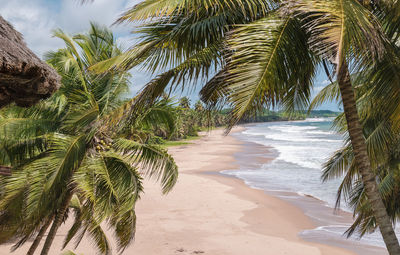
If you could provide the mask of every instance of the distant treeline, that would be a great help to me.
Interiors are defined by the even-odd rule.
[[[303,120],[307,118],[315,118],[332,117],[336,117],[341,113],[328,110],[314,110],[309,113],[305,111],[293,113],[289,114],[282,111],[270,111],[266,110],[263,112],[253,116],[249,116],[242,119],[241,123],[262,122],[282,121],[297,120]]]
[[[152,144],[164,144],[170,141],[177,141],[198,136],[199,131],[207,130],[211,128],[224,126],[227,124],[228,112],[214,111],[208,111],[204,106],[202,102],[198,101],[196,103],[192,104],[189,98],[183,97],[178,100],[164,96],[164,97],[157,101],[155,105],[151,108],[162,114],[155,116],[153,123],[146,126],[141,131],[146,133],[146,137],[145,142]],[[155,125],[153,124],[162,118],[166,121],[161,121]]]
[[[183,97],[178,100],[165,97],[157,102],[152,108],[158,112],[164,112],[163,117],[166,121],[158,123],[154,118],[153,125],[142,127],[141,131],[146,133],[146,137],[145,142],[155,144],[164,144],[170,141],[177,141],[198,136],[198,132],[212,128],[227,126],[229,121],[230,113],[231,109],[226,109],[211,111],[207,110],[201,101],[192,104],[189,98]],[[265,110],[255,116],[246,117],[238,124],[257,122],[287,121],[292,120],[303,120],[308,117],[314,118],[329,117],[337,117],[340,113],[327,110],[316,110],[309,112],[297,112],[289,114],[282,111],[273,111]],[[157,115],[158,119],[162,115]]]

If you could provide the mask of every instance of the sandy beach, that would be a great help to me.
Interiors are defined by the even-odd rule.
[[[213,130],[192,144],[179,147],[173,147],[169,149],[180,168],[179,180],[173,191],[166,196],[162,195],[159,186],[152,181],[145,181],[145,193],[137,204],[137,234],[135,243],[125,250],[124,254],[159,255],[179,254],[246,255],[278,255],[282,254],[295,255],[349,255],[354,253],[344,249],[322,244],[304,241],[298,237],[298,233],[303,230],[315,227],[313,222],[298,208],[284,201],[268,195],[262,191],[249,188],[241,181],[235,178],[225,177],[217,173],[218,171],[237,168],[234,154],[244,149],[243,144],[232,136],[223,136],[223,130]],[[74,250],[78,254],[96,254],[94,247],[90,245],[90,240],[84,239],[77,250],[72,246],[67,248]],[[61,245],[68,227],[64,226],[57,236],[50,254],[60,254]],[[30,245],[28,244],[12,254],[25,254]],[[0,254],[10,254],[9,250],[10,246],[0,246]],[[259,153],[268,148],[261,146],[257,148],[251,148]],[[240,127],[233,131],[239,131]]]

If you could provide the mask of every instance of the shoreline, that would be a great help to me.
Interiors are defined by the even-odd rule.
[[[215,194],[211,201],[206,199],[207,204],[192,208],[198,212],[189,212],[185,216],[190,218],[194,217],[199,213],[206,217],[201,220],[198,224],[210,223],[211,228],[199,229],[194,225],[188,223],[194,219],[174,219],[174,223],[179,221],[187,232],[182,240],[176,242],[175,238],[180,239],[176,231],[164,233],[162,239],[167,247],[173,242],[183,247],[168,252],[162,252],[155,247],[140,241],[141,237],[140,228],[138,226],[138,239],[132,250],[142,254],[238,254],[267,254],[274,255],[278,254],[309,255],[315,254],[328,255],[354,255],[354,252],[339,247],[302,240],[298,234],[301,230],[316,227],[310,218],[303,213],[301,209],[285,201],[248,186],[241,179],[221,174],[220,171],[238,169],[238,163],[235,157],[244,147],[244,143],[230,135],[222,138],[222,130],[213,130],[199,140],[190,145],[183,146],[169,149],[180,167],[181,173],[180,179],[182,182],[189,177],[196,178],[204,185],[209,183],[210,187],[206,192],[200,191],[201,194],[212,192],[211,186],[219,191],[223,190],[221,194]],[[194,167],[188,160],[192,150],[202,155],[197,155],[200,159]],[[201,238],[194,244],[200,248],[191,248],[194,240],[188,240],[187,235],[192,235],[195,240],[199,233]],[[267,163],[269,159],[258,157],[259,163]],[[142,225],[140,218],[140,204],[138,204],[138,224]],[[199,201],[203,204],[203,200],[191,196],[191,202]],[[203,214],[204,206],[212,211]],[[259,149],[269,150],[266,146],[259,145]],[[243,130],[243,128],[235,128],[234,133]],[[208,180],[218,182],[210,184]],[[185,200],[182,196],[178,195],[180,199]],[[187,160],[181,161],[182,156]],[[255,144],[250,145],[253,149]],[[209,217],[214,215],[215,219]]]
[[[180,174],[177,185],[166,197],[162,195],[160,185],[152,180],[144,180],[144,194],[136,206],[137,222],[137,229],[135,242],[122,254],[171,255],[179,254],[240,255],[246,254],[256,255],[355,255],[354,251],[335,246],[333,243],[323,244],[313,241],[304,240],[298,235],[302,230],[315,228],[316,224],[298,207],[265,191],[251,188],[238,178],[221,174],[222,170],[233,170],[239,168],[240,155],[244,150],[248,153],[254,152],[254,157],[246,160],[261,164],[269,162],[274,158],[260,157],[269,150],[265,146],[243,142],[231,135],[223,137],[223,129],[218,129],[207,132],[201,139],[193,141],[193,144],[168,148],[179,166]],[[97,254],[91,240],[85,237],[77,249],[71,244],[64,250],[72,250],[77,254],[91,255]],[[63,241],[71,223],[67,221],[61,228],[54,241],[50,254],[60,254]],[[0,255],[10,254],[9,249],[12,245],[2,245],[0,249]],[[29,242],[12,254],[25,254],[29,247]],[[237,127],[231,132],[240,132],[244,127]],[[107,230],[107,236],[112,237],[112,233]],[[111,241],[115,253],[115,244]]]
[[[265,195],[270,196],[284,202],[288,203],[298,209],[300,209],[302,214],[307,217],[311,225],[303,226],[298,232],[298,236],[302,240],[308,242],[322,244],[335,247],[339,247],[360,255],[387,255],[387,249],[358,242],[354,240],[343,238],[339,235],[333,237],[328,235],[324,236],[308,236],[303,233],[334,223],[344,225],[353,223],[353,217],[351,213],[340,209],[336,210],[328,205],[325,201],[310,195],[297,193],[293,191],[272,190],[267,190],[256,188],[246,184],[245,180],[233,175],[217,172],[222,179],[231,178],[238,180],[240,184],[252,189],[261,191]],[[247,159],[239,164],[248,166],[247,160],[252,162],[252,168],[259,168],[261,164],[269,163],[276,158],[276,155],[271,155],[270,150],[272,148],[261,144],[244,140],[235,136],[234,138],[242,143],[242,146],[252,146],[258,148],[254,151],[249,153],[248,149],[238,152],[236,158],[243,158],[237,161]],[[249,125],[242,126],[242,129],[232,133],[239,133]],[[259,150],[263,150],[265,154],[260,155]],[[240,155],[242,153],[246,155]]]

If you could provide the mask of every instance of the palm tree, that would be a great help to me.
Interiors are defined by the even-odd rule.
[[[183,108],[188,109],[190,108],[190,102],[189,98],[185,97],[181,97],[183,98],[180,98],[179,102],[179,106]]]
[[[206,117],[212,117],[208,114],[207,114],[204,108],[203,103],[199,100],[195,103],[194,108],[194,113],[196,120],[196,124],[201,128],[205,127],[208,125],[206,124],[211,124],[212,120],[209,118]],[[206,123],[207,119],[209,120],[208,123]]]
[[[194,107],[196,111],[200,112],[204,111],[204,107],[202,102],[200,100],[196,102]]]
[[[379,192],[375,174],[372,170],[367,152],[367,148],[355,101],[352,82],[348,64],[352,63],[354,67],[362,70],[381,56],[385,43],[385,39],[377,17],[364,6],[357,1],[303,1],[298,4],[294,3],[293,11],[282,18],[278,17],[251,24],[237,31],[234,37],[231,48],[235,51],[226,80],[232,83],[227,87],[234,92],[228,94],[234,103],[234,122],[250,109],[264,105],[263,99],[267,101],[272,99],[276,102],[282,102],[287,106],[292,109],[297,105],[301,106],[308,101],[310,96],[309,91],[313,70],[298,70],[296,64],[308,68],[313,67],[313,53],[326,64],[330,63],[334,69],[341,96],[350,139],[354,154],[355,163],[362,177],[362,183],[387,247],[390,254],[400,254],[400,247],[391,222]],[[304,32],[303,37],[308,44],[303,46],[294,36],[295,24],[292,28],[291,22],[299,22]],[[271,37],[265,40],[259,37],[263,33],[271,34]],[[250,43],[261,44],[262,49],[257,49]],[[291,72],[301,72],[309,77],[303,77]],[[281,67],[288,71],[285,75],[280,74]],[[290,15],[300,16],[302,19],[293,19]],[[254,64],[259,64],[260,68],[254,70]],[[247,83],[246,78],[252,80]],[[286,82],[281,85],[277,82]]]
[[[143,176],[153,177],[161,182],[164,194],[170,191],[177,179],[177,167],[172,158],[165,150],[150,144],[142,144],[139,140],[125,138],[122,132],[125,126],[132,123],[119,113],[126,107],[121,96],[126,90],[128,85],[128,73],[114,71],[99,75],[88,72],[88,67],[96,63],[120,55],[121,51],[115,44],[114,36],[108,29],[92,24],[89,32],[70,37],[58,29],[54,35],[64,40],[66,47],[55,52],[48,53],[46,57],[48,61],[62,76],[62,87],[53,97],[30,109],[11,107],[2,111],[0,125],[1,146],[0,151],[1,164],[12,166],[12,175],[1,178],[0,227],[0,242],[15,242],[14,250],[33,237],[35,239],[28,254],[33,254],[45,232],[50,227],[41,254],[48,254],[59,227],[69,217],[74,217],[74,222],[64,242],[64,248],[74,237],[77,245],[86,233],[92,239],[102,254],[110,254],[110,244],[101,225],[104,221],[114,232],[119,251],[123,251],[134,238],[136,217],[134,206],[143,190],[141,183]],[[109,125],[116,121],[118,125]]]
[[[335,0],[331,1],[307,0],[270,1],[266,0],[234,0],[164,1],[147,0],[135,6],[120,18],[119,22],[129,22],[140,21],[145,22],[138,31],[144,39],[123,56],[92,68],[103,71],[108,66],[127,68],[142,63],[151,71],[168,67],[172,62],[173,68],[161,74],[148,84],[136,100],[136,106],[144,105],[160,95],[169,84],[173,87],[191,80],[207,77],[212,69],[216,73],[203,88],[201,93],[204,101],[216,105],[227,99],[233,108],[230,126],[234,125],[242,117],[266,106],[280,105],[292,110],[303,108],[308,104],[317,67],[321,65],[327,69],[331,68],[339,86],[351,142],[357,167],[361,174],[366,193],[383,237],[390,254],[400,254],[400,247],[391,222],[379,192],[367,153],[367,148],[355,102],[350,70],[361,71],[368,68],[391,51],[386,48],[393,46],[385,33],[388,27],[393,34],[397,34],[398,26],[392,25],[398,23],[398,1],[377,1]],[[130,112],[134,114],[141,107],[132,107]]]
[[[155,136],[159,136],[165,139],[168,139],[174,134],[178,127],[177,118],[177,109],[174,102],[170,99],[161,99],[156,101],[153,105],[149,106],[147,110],[140,115],[133,122],[126,126],[122,132],[127,137],[134,137],[143,143],[151,143]],[[126,104],[128,107],[132,101]],[[123,111],[120,113],[123,114]]]
[[[399,68],[397,64],[400,48],[396,45],[391,48],[391,54],[387,54],[371,67],[353,75],[354,85],[356,89],[357,107],[360,111],[361,120],[363,127],[363,133],[366,138],[366,142],[371,165],[378,181],[378,188],[390,218],[394,223],[399,219],[398,188],[399,142],[398,109],[399,95]],[[332,156],[330,160],[326,162],[322,177],[324,181],[341,176],[345,176],[337,194],[337,208],[342,198],[352,207],[356,218],[354,224],[346,231],[349,236],[358,231],[361,236],[367,233],[375,231],[377,227],[376,219],[366,194],[365,189],[355,163],[354,154],[349,138],[344,114],[335,119],[335,128],[346,137],[346,144]],[[312,102],[311,107],[315,107],[325,100],[340,100],[340,91],[336,81],[323,89]],[[392,33],[389,25],[387,34],[390,41],[395,43],[398,39],[397,35]],[[388,89],[391,85],[393,89]]]
[[[398,133],[393,133],[392,126],[389,122],[376,114],[375,118],[369,117],[363,120],[363,127],[372,167],[376,176],[379,191],[391,220],[395,223],[400,218],[399,209],[399,167],[400,154],[398,149],[400,138]],[[335,153],[326,163],[324,166],[322,178],[326,181],[334,178],[343,177],[343,180],[338,190],[337,195],[336,207],[339,208],[342,198],[352,208],[356,218],[354,223],[346,232],[349,237],[357,232],[362,236],[376,230],[378,226],[370,202],[366,195],[365,188],[362,182],[362,179],[357,169],[354,157],[354,152],[350,143],[347,138],[346,145]],[[336,120],[336,127],[347,136],[347,128],[342,124],[346,122],[343,115]]]

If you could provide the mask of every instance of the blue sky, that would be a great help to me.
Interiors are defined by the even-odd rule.
[[[121,13],[142,0],[97,0],[90,4],[80,5],[79,0],[0,0],[0,14],[14,26],[19,31],[23,34],[28,45],[38,56],[42,56],[47,51],[63,47],[62,41],[56,38],[52,38],[51,33],[53,29],[60,28],[66,32],[71,34],[86,31],[91,21],[111,27],[115,34],[119,43],[125,47],[129,47],[134,41],[133,37],[129,34],[133,27],[125,25],[118,25],[111,26]],[[131,96],[138,91],[153,77],[150,74],[138,69],[132,71],[131,90]],[[315,89],[314,94],[328,84],[327,78],[321,71],[315,82]],[[328,103],[320,107],[320,109],[338,110],[337,103]],[[196,93],[184,93],[184,95],[189,95],[193,102],[198,99]]]

